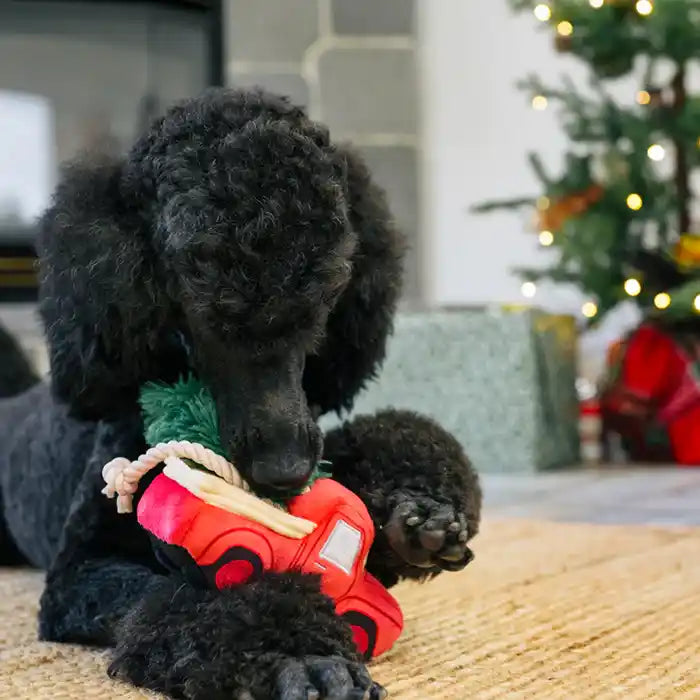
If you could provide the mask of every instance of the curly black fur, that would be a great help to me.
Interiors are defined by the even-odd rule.
[[[134,681],[139,685],[167,692],[174,697],[204,697],[203,688],[216,688],[216,692],[206,697],[234,698],[249,688],[257,688],[260,697],[272,698],[284,689],[279,687],[280,673],[287,662],[315,656],[343,658],[346,665],[359,663],[348,628],[334,613],[332,602],[321,593],[318,580],[309,576],[290,574],[266,574],[262,579],[220,592],[194,589],[173,579],[162,580],[125,617],[119,629],[119,639],[109,673]],[[222,650],[229,650],[224,663],[217,662]],[[308,629],[314,629],[316,633],[309,636]]]
[[[240,697],[248,700],[382,697],[358,659],[346,624],[338,619],[315,581],[298,575],[272,576],[220,593],[201,591],[171,577],[159,566],[133,516],[116,516],[114,505],[101,495],[101,466],[116,455],[136,456],[144,447],[136,398],[140,384],[151,379],[169,380],[193,370],[215,395],[225,447],[249,480],[265,491],[302,482],[324,450],[316,419],[324,412],[350,408],[356,394],[380,367],[399,294],[404,241],[394,226],[383,195],[354,151],[331,143],[327,131],[285,100],[263,92],[215,90],[173,108],[155,123],[123,159],[87,158],[68,166],[43,221],[39,244],[41,271],[40,309],[48,339],[52,372],[51,389],[42,384],[0,404],[0,513],[0,557],[17,547],[31,563],[49,569],[40,612],[40,636],[45,639],[117,646],[110,672],[132,682],[186,698]],[[457,442],[431,421],[409,413],[387,412],[375,418],[360,418],[328,436],[324,454],[334,462],[334,476],[364,498],[379,532],[368,568],[390,586],[402,577],[421,578],[464,567],[472,557],[467,544],[477,531],[480,503],[479,484]]]
[[[465,544],[477,534],[480,518],[482,495],[477,476],[458,441],[432,420],[412,412],[388,410],[373,416],[361,416],[326,435],[326,457],[333,462],[334,477],[362,498],[367,504],[378,532],[368,562],[368,568],[387,586],[393,585],[401,578],[425,579],[443,570],[452,568],[450,559],[432,558],[427,565],[417,566],[410,563],[410,553],[402,550],[394,529],[388,527],[399,506],[416,505],[406,516],[421,517],[419,527],[424,528],[426,523],[436,526],[430,529],[444,531],[444,520],[453,521],[464,515],[462,530],[466,531],[461,554],[469,552]],[[405,545],[420,548],[420,542],[409,542]],[[446,543],[442,542],[436,551],[438,555]]]

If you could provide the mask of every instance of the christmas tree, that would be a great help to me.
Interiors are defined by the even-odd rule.
[[[700,95],[691,94],[688,75],[691,64],[700,58],[700,0],[510,0],[516,12],[531,11],[560,51],[576,56],[590,67],[590,89],[581,90],[568,79],[558,88],[547,87],[534,75],[520,83],[535,109],[560,104],[564,130],[572,145],[565,155],[563,171],[555,177],[546,171],[536,153],[529,156],[543,192],[516,200],[489,202],[476,208],[484,212],[500,208],[533,208],[540,245],[556,249],[556,262],[547,268],[518,270],[525,280],[549,279],[578,286],[588,298],[581,311],[594,322],[625,299],[634,299],[647,317],[659,318],[694,330],[700,328],[700,222],[693,214],[696,194],[691,189],[691,174],[700,164]],[[611,98],[608,81],[630,73],[641,76],[638,90],[626,102]]]

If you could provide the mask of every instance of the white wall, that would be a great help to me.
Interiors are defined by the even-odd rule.
[[[565,72],[586,88],[588,72],[575,58],[557,53],[552,43],[553,30],[540,25],[529,12],[514,16],[506,0],[419,0],[419,70],[422,90],[423,202],[424,269],[429,304],[448,305],[523,302],[520,279],[510,271],[514,266],[547,265],[548,252],[539,247],[528,215],[504,211],[482,216],[469,212],[470,206],[484,200],[541,194],[541,189],[527,162],[527,151],[537,151],[555,172],[568,142],[558,126],[556,109],[534,112],[527,96],[515,88],[515,82],[533,72],[546,83],[556,84]],[[534,304],[548,309],[579,314],[583,297],[575,290],[540,283]],[[598,351],[630,323],[631,315],[624,310],[584,342]],[[630,100],[638,87],[636,81],[629,78],[614,86],[614,93]]]
[[[8,91],[0,89],[0,152],[2,159],[0,170],[0,219],[11,214],[16,215],[23,224],[30,224],[43,210],[50,197],[54,182],[55,171],[53,133],[53,111],[48,100],[40,96]]]

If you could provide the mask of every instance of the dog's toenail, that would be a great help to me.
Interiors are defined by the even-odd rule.
[[[454,546],[439,555],[442,560],[455,562],[460,561],[464,558],[464,551],[462,547],[458,546]]]

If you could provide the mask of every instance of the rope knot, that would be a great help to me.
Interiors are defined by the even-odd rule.
[[[187,441],[171,441],[166,443],[160,443],[150,448],[136,460],[131,461],[123,457],[118,457],[105,464],[102,470],[102,476],[106,484],[101,493],[110,498],[117,497],[117,509],[119,513],[131,513],[133,509],[133,496],[137,491],[140,480],[146,473],[171,457],[176,457],[194,462],[217,475],[225,481],[246,491],[250,491],[249,486],[229,461],[200,444]]]

